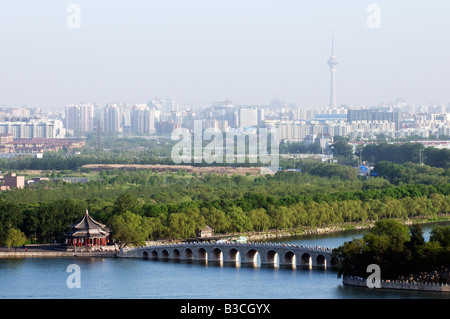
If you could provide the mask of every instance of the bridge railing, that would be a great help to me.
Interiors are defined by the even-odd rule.
[[[169,248],[171,247],[190,246],[203,247],[207,246],[226,247],[232,246],[249,247],[256,247],[273,248],[283,248],[302,249],[310,251],[322,252],[331,253],[333,248],[327,247],[318,246],[302,245],[290,243],[227,243],[205,242],[192,242],[188,243],[184,241],[183,243],[169,244],[155,245],[143,246],[135,248],[136,249],[162,248],[165,247]],[[130,248],[126,250],[131,250]]]

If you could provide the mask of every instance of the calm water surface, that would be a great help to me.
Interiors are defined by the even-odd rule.
[[[44,299],[53,298],[107,298],[122,299],[135,298],[206,299],[210,298],[231,299],[297,299],[394,298],[450,298],[450,294],[370,289],[344,286],[333,270],[299,269],[283,269],[224,266],[198,263],[108,258],[98,258],[78,259],[72,258],[31,258],[27,259],[0,259],[0,298],[40,298]],[[360,237],[366,231],[347,231],[333,234],[284,239],[285,242],[299,243],[306,245],[336,247],[353,238]],[[69,264],[78,264],[81,270],[81,288],[67,288],[66,281],[70,273],[66,271]],[[424,226],[425,236],[428,241],[430,229],[435,226]]]

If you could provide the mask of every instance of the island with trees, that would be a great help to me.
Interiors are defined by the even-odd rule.
[[[397,288],[408,289],[416,289],[430,286],[439,291],[450,291],[450,226],[437,226],[431,232],[429,241],[425,241],[420,224],[414,224],[409,228],[398,221],[389,219],[384,219],[377,222],[373,228],[361,238],[354,239],[337,248],[333,252],[340,260],[338,267],[338,277],[344,277],[344,283],[355,283],[362,286],[366,286],[365,278],[369,276],[368,265],[378,265],[380,270],[380,280],[389,283],[395,283]]]

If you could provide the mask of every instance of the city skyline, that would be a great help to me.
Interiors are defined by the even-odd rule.
[[[68,9],[72,2],[59,2],[47,0],[38,4],[31,1],[4,4],[0,14],[1,36],[4,48],[0,53],[1,85],[0,105],[20,106],[26,105],[61,111],[70,103],[90,102],[102,104],[117,102],[145,103],[155,96],[170,97],[179,103],[198,107],[210,105],[212,101],[230,99],[236,104],[263,105],[275,97],[302,107],[322,107],[330,104],[329,68],[325,64],[329,56],[329,36],[332,25],[337,32],[336,41],[340,67],[336,82],[339,95],[337,104],[376,106],[384,100],[390,102],[402,98],[415,105],[435,103],[448,104],[450,100],[446,75],[450,69],[450,45],[442,40],[449,37],[450,23],[445,15],[450,5],[443,1],[436,1],[433,6],[426,6],[424,1],[401,1],[394,3],[378,1],[380,25],[370,25],[369,19],[378,12],[370,10],[372,2],[366,1],[359,3],[348,1],[338,4],[328,1],[318,4],[302,1],[288,1],[275,5],[269,1],[229,2],[222,4],[193,0],[188,2],[174,1],[169,4],[150,1],[128,5],[120,1],[75,2],[80,11],[80,28],[70,28],[67,23],[72,13]]]

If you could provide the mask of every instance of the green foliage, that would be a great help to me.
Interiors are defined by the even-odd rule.
[[[127,211],[118,215],[114,215],[111,219],[110,224],[114,231],[114,238],[121,243],[121,246],[124,247],[131,244],[137,246],[142,245],[147,237],[145,233],[145,228],[143,227],[142,216],[134,214]]]
[[[450,227],[446,227],[440,226],[432,230],[430,238],[431,243],[432,242],[438,242],[441,247],[448,248],[450,247]]]
[[[3,245],[4,243],[8,249],[11,250],[11,246],[21,246],[25,243],[26,239],[26,238],[25,234],[18,229],[14,228],[10,228],[7,233],[3,241]]]
[[[332,151],[335,156],[341,156],[345,158],[349,158],[353,156],[353,148],[346,139],[339,139],[333,143],[332,147]]]
[[[281,143],[279,147],[279,150],[280,154],[290,153],[291,154],[308,154],[306,153],[313,154],[319,154],[323,151],[322,150],[319,143],[315,143],[307,145],[303,142],[289,142],[285,143]]]
[[[429,166],[446,169],[450,169],[450,150],[446,149],[439,149],[431,147],[425,148],[423,144],[419,143],[413,143],[393,144],[381,143],[379,144],[370,144],[365,146],[362,151],[363,160],[375,163],[382,161],[386,161],[398,164],[403,164],[409,162],[417,164],[423,163]]]
[[[87,208],[93,218],[112,227],[113,220],[120,228],[120,221],[112,218],[129,213],[141,217],[142,239],[185,238],[194,236],[197,229],[209,224],[217,233],[232,233],[250,231],[263,231],[274,228],[286,230],[305,227],[318,227],[332,224],[394,218],[436,217],[450,212],[450,185],[448,177],[442,169],[410,164],[379,163],[378,167],[388,172],[391,165],[397,165],[392,172],[407,171],[409,175],[402,173],[388,173],[390,180],[382,177],[363,179],[357,178],[357,169],[347,166],[302,160],[295,163],[297,167],[302,169],[302,173],[281,171],[273,175],[249,175],[189,174],[183,171],[160,173],[149,170],[130,171],[122,169],[114,169],[97,172],[89,172],[90,182],[86,184],[75,184],[56,182],[48,182],[0,193],[0,237],[5,235],[10,228],[21,229],[32,242],[49,243],[55,240],[62,241],[69,225],[79,220]],[[73,171],[63,171],[62,176],[77,174]],[[406,184],[402,181],[417,180],[422,182]]]
[[[397,185],[402,183],[407,184],[441,184],[448,183],[448,171],[442,168],[438,168],[425,165],[420,165],[412,163],[396,164],[392,162],[381,161],[374,165],[374,171],[377,172],[378,176],[385,178],[393,184]]]
[[[420,151],[424,149],[423,144],[417,143],[391,144],[382,143],[377,144],[372,144],[366,145],[362,151],[363,160],[373,162],[371,163],[376,163],[380,161],[387,161],[399,164],[409,162],[420,163]]]
[[[347,275],[351,275],[363,277],[367,276],[366,270],[368,265],[373,264],[379,265],[381,270],[381,275],[383,279],[396,279],[401,276],[406,276],[417,273],[431,271],[440,267],[450,267],[450,249],[448,240],[450,239],[450,226],[444,227],[440,226],[433,229],[429,242],[425,242],[423,238],[423,232],[418,224],[408,228],[396,220],[380,220],[363,238],[353,240],[345,243],[332,252],[341,259],[338,271],[338,276]]]
[[[303,172],[318,176],[325,177],[336,177],[345,180],[349,180],[356,179],[358,174],[357,169],[349,166],[333,164],[328,164],[315,161],[302,161],[299,165]]]
[[[446,169],[450,169],[450,150],[448,149],[439,149],[431,147],[427,147],[424,152],[425,160],[425,164],[429,165],[430,166],[438,167]]]

